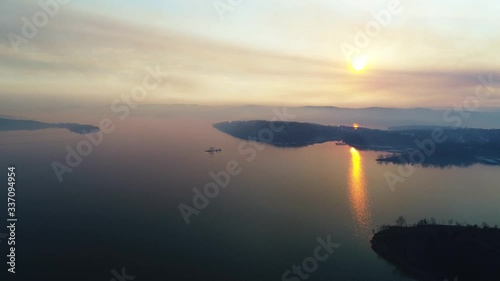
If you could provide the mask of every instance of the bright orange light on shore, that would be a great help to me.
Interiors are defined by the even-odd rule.
[[[359,128],[359,124],[355,123],[353,124],[353,128],[357,130]]]

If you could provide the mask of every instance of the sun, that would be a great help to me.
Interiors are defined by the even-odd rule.
[[[356,71],[361,71],[366,68],[368,61],[367,63],[367,59],[365,56],[359,55],[361,56],[357,56],[354,58],[353,59],[351,63],[352,63],[352,68]]]
[[[359,124],[355,123],[354,122],[353,127],[356,131],[359,127]]]

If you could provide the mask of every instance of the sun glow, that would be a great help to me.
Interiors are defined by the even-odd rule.
[[[359,72],[360,71],[364,70],[366,68],[368,61],[367,63],[367,58],[364,56],[356,56],[352,61],[351,63],[354,70]]]
[[[359,128],[359,124],[355,123],[353,124],[353,128],[357,130]]]

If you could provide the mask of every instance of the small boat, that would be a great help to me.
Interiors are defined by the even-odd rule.
[[[223,150],[220,148],[218,148],[210,147],[209,149],[205,150],[205,152],[209,153],[213,153],[220,152]]]

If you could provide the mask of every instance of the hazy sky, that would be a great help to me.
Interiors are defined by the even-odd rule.
[[[450,107],[475,94],[479,76],[491,74],[494,81],[500,81],[500,16],[500,2],[491,0],[484,1],[426,0],[397,2],[400,10],[369,36],[365,47],[355,43],[355,36],[383,10],[387,10],[392,1],[365,0],[359,1],[335,0],[168,0],[122,1],[73,0],[63,5],[34,34],[23,35],[23,16],[33,23],[33,15],[44,11],[37,1],[17,0],[3,0],[0,5],[0,108],[28,108],[76,105],[106,105],[141,84],[148,66],[170,74],[156,90],[150,92],[144,104],[218,104],[325,105],[348,107]],[[355,72],[341,50],[347,45],[354,46],[368,62],[366,70]],[[500,95],[492,95],[480,107],[500,107]],[[12,42],[13,34],[23,39],[15,51]]]

